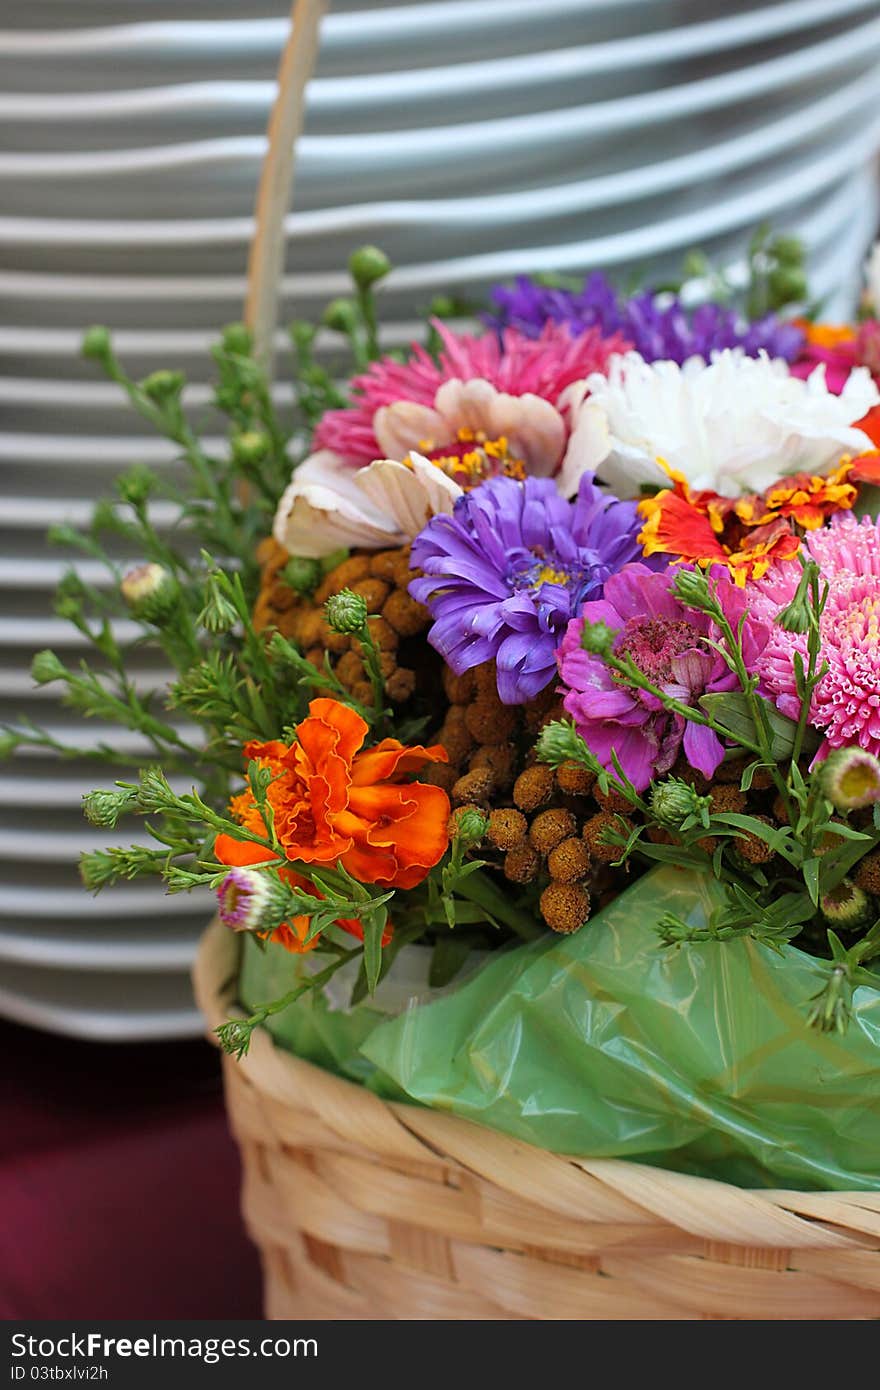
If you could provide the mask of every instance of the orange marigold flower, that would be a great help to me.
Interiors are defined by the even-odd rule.
[[[370,750],[361,749],[369,726],[354,710],[330,698],[313,699],[308,717],[297,726],[295,742],[247,743],[244,756],[270,769],[274,776],[266,795],[273,812],[275,833],[289,861],[320,865],[341,865],[359,882],[407,889],[418,885],[446,851],[450,803],[442,788],[404,779],[429,763],[448,760],[443,747],[406,747],[395,739],[385,739]],[[232,813],[247,829],[264,836],[267,830],[250,789],[233,799]],[[250,854],[262,847],[220,834],[214,845],[221,862],[243,862],[226,858],[229,853]]]
[[[666,553],[698,565],[725,564],[738,584],[762,577],[772,565],[795,556],[801,542],[791,523],[806,531],[820,527],[832,513],[852,508],[858,495],[857,482],[873,480],[875,470],[880,479],[880,453],[844,460],[828,478],[800,473],[782,478],[763,493],[729,499],[708,491],[692,491],[683,476],[669,469],[672,486],[638,504],[645,523],[639,538],[645,554]]]

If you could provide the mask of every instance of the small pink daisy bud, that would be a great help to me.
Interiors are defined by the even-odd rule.
[[[880,760],[870,752],[856,747],[846,747],[834,750],[820,767],[818,774],[822,792],[839,811],[860,809],[880,801]]]
[[[251,932],[273,928],[279,925],[279,899],[282,895],[274,891],[277,880],[267,872],[243,867],[235,867],[230,870],[217,889],[220,918],[229,929],[239,932]]]

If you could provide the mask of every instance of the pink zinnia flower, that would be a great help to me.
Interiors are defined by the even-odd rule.
[[[831,749],[854,744],[880,755],[880,523],[866,517],[859,523],[851,513],[837,513],[826,527],[807,534],[804,545],[829,585],[829,596],[820,621],[821,657],[830,666],[813,695],[810,723],[826,735],[816,759],[821,762]],[[763,687],[774,696],[780,711],[797,720],[801,705],[796,689],[793,663],[795,651],[800,652],[806,666],[807,637],[772,626],[771,636],[757,663]],[[778,611],[792,600],[801,575],[800,565],[794,562],[780,566],[773,576],[747,587],[748,600],[755,615],[772,623]]]
[[[586,376],[604,369],[611,355],[629,346],[620,335],[604,339],[596,329],[573,338],[565,326],[549,323],[537,339],[513,329],[476,336],[455,334],[441,324],[435,325],[443,344],[437,363],[418,345],[405,364],[384,357],[353,382],[353,406],[327,413],[315,432],[315,452],[299,466],[278,507],[274,536],[291,554],[319,556],[342,546],[377,547],[399,545],[418,534],[433,514],[449,514],[461,493],[493,476],[553,477],[566,497],[575,494],[586,467],[586,441],[580,428]]]
[[[564,705],[590,749],[605,767],[612,770],[612,751],[637,790],[645,790],[654,776],[669,771],[681,749],[691,766],[711,778],[724,756],[724,745],[712,730],[667,712],[658,697],[628,687],[612,673],[601,658],[584,650],[581,643],[584,622],[603,622],[616,632],[614,654],[630,656],[641,672],[667,695],[697,709],[701,695],[736,689],[737,678],[704,639],[720,640],[721,634],[707,616],[685,607],[671,592],[677,568],[655,573],[640,563],[631,563],[605,581],[603,599],[585,603],[581,617],[570,622],[557,656],[565,694]],[[767,640],[769,630],[750,616],[744,592],[733,583],[727,572],[714,567],[709,573],[724,612],[734,630],[743,621],[743,653],[750,672]]]

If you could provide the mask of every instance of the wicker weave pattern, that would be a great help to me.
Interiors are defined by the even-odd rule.
[[[276,1049],[267,1034],[257,1034],[246,1060],[224,1062],[228,1110],[244,1164],[243,1215],[265,1263],[266,1316],[336,1319],[843,1319],[880,1317],[880,1194],[749,1191],[623,1161],[579,1161],[558,1157],[444,1113],[391,1103]],[[233,935],[215,923],[203,940],[196,969],[197,994],[211,1029],[231,1014],[237,948]]]

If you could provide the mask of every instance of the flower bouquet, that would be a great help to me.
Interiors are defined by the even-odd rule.
[[[229,418],[229,451],[209,456],[187,419],[178,372],[130,380],[101,328],[89,331],[84,348],[180,453],[168,475],[131,469],[83,534],[59,527],[55,538],[107,564],[107,590],[66,577],[57,606],[97,649],[77,671],[40,652],[34,679],[61,682],[73,707],[134,730],[150,749],[141,771],[85,796],[85,815],[99,827],[141,817],[141,841],[83,856],[83,881],[93,892],[142,874],[160,877],[169,892],[212,890],[219,906],[197,970],[201,997],[226,1055],[231,1116],[245,1153],[247,1219],[266,1256],[269,1312],[348,1316],[864,1316],[880,1314],[880,540],[874,489],[880,481],[880,321],[830,327],[809,317],[798,245],[761,232],[752,243],[744,292],[706,266],[696,308],[670,288],[626,295],[598,273],[581,284],[531,279],[495,290],[475,329],[450,326],[444,302],[407,352],[381,351],[374,293],[390,266],[374,247],[352,255],[353,296],[330,304],[322,320],[351,356],[344,384],[315,356],[315,326],[293,325],[298,417],[282,423],[244,327],[227,327],[217,348],[216,407]],[[162,691],[144,692],[131,674],[133,653],[149,642],[176,672]],[[125,764],[112,746],[62,750],[43,729],[19,726],[5,740]],[[158,500],[176,509],[171,535],[153,521]],[[140,634],[125,647],[114,624],[124,612]],[[119,546],[140,554],[126,573]]]

